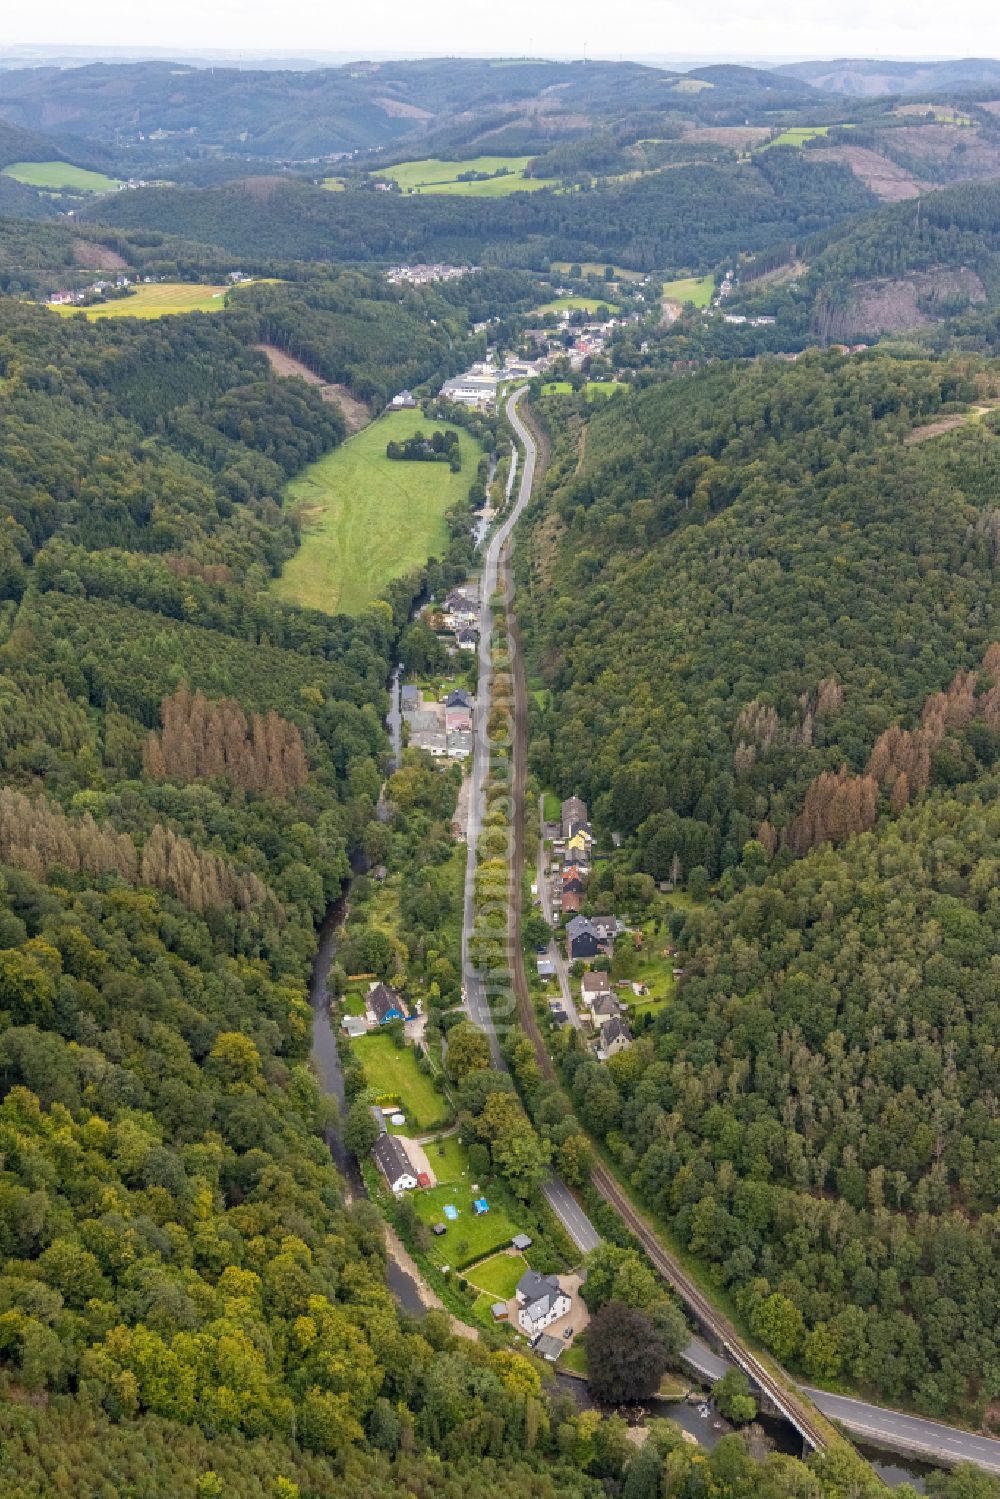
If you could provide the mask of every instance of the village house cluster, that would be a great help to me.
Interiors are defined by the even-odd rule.
[[[73,305],[82,305],[94,298],[106,295],[109,291],[126,289],[134,285],[154,283],[158,278],[150,276],[138,278],[131,278],[125,275],[118,275],[112,280],[98,280],[83,288],[72,291],[65,290],[50,294],[47,299],[48,305],[52,306]]]
[[[554,920],[569,915],[565,930],[567,956],[570,961],[591,964],[598,959],[613,959],[615,940],[624,928],[616,916],[600,914],[588,917],[580,914],[593,855],[593,838],[586,802],[574,795],[561,803],[559,832],[552,844],[551,901]],[[593,1030],[593,1047],[598,1060],[604,1061],[626,1048],[632,1040],[622,1004],[615,995],[608,972],[589,968],[582,977],[580,1013],[587,1016]]]
[[[423,750],[436,759],[463,761],[472,751],[472,719],[475,699],[464,689],[456,686],[441,702],[425,702],[421,689],[415,686],[406,686],[401,689],[401,713],[408,727],[410,745]]]
[[[462,266],[439,263],[430,264],[398,265],[389,268],[385,273],[387,281],[391,284],[425,285],[441,281],[451,281],[459,279],[478,270],[478,266]]]

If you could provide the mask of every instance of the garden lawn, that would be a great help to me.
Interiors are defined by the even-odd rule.
[[[354,987],[346,990],[340,1001],[341,1007],[344,1014],[357,1017],[365,1015],[365,990]]]
[[[669,931],[665,928],[658,933],[653,932],[653,924],[649,923],[643,929],[645,947],[637,953],[631,949],[630,939],[624,934],[616,941],[611,973],[613,980],[632,980],[646,983],[650,993],[642,999],[623,995],[632,1012],[640,1013],[644,1009],[651,1008],[654,1002],[669,999],[673,995],[675,984],[672,971],[679,959],[662,955],[663,950],[672,943]]]
[[[231,286],[167,282],[139,286],[133,294],[84,308],[61,306],[53,309],[63,315],[72,315],[83,312],[89,320],[126,316],[147,319],[194,312],[219,312],[223,310],[229,293],[239,288]]]
[[[546,822],[559,823],[561,816],[561,803],[557,795],[547,789],[544,793],[543,808],[543,815]]]
[[[467,1277],[471,1283],[491,1295],[492,1300],[509,1300],[514,1296],[518,1282],[527,1268],[527,1262],[521,1254],[510,1255],[499,1253],[467,1270]]]
[[[694,277],[681,278],[663,283],[662,291],[663,299],[684,303],[690,303],[697,307],[706,307],[710,305],[715,283],[713,274],[709,274],[700,278]]]
[[[585,398],[590,401],[605,398],[626,387],[624,382],[611,380],[591,381],[584,387]]]
[[[489,1185],[484,1180],[475,1193],[468,1182],[449,1183],[415,1192],[412,1197],[418,1214],[426,1224],[447,1223],[446,1235],[433,1236],[429,1255],[439,1265],[448,1265],[458,1270],[506,1246],[519,1230],[499,1205],[495,1204]],[[472,1211],[473,1198],[485,1195],[491,1206],[488,1213],[478,1217]],[[459,1217],[452,1223],[446,1219],[443,1211],[445,1204],[452,1204],[458,1209]]]
[[[469,1171],[468,1152],[456,1135],[450,1135],[436,1141],[426,1144],[424,1148],[430,1165],[439,1184],[459,1182],[464,1176],[468,1177]]]
[[[124,185],[121,181],[101,173],[81,168],[62,161],[33,162],[25,161],[11,164],[3,168],[3,174],[25,185],[47,190],[97,194],[114,192]]]
[[[391,1096],[399,1100],[401,1108],[407,1119],[407,1132],[411,1134],[427,1131],[448,1117],[449,1109],[446,1099],[435,1088],[431,1077],[419,1070],[414,1050],[407,1046],[398,1048],[389,1034],[373,1032],[352,1042],[355,1053],[363,1065],[369,1086],[380,1096]]]
[[[547,180],[524,177],[525,170],[531,156],[508,157],[484,155],[470,160],[456,161],[432,158],[406,162],[380,169],[372,175],[383,179],[390,178],[397,182],[402,192],[427,193],[478,196],[503,196],[517,191],[534,190],[555,184]],[[471,171],[493,173],[507,168],[506,175],[470,181],[458,181],[462,173]]]
[[[457,428],[463,467],[454,474],[447,463],[388,460],[385,447],[390,440],[405,441],[419,430],[432,435],[436,424],[414,412],[389,412],[305,470],[285,488],[285,505],[297,508],[302,520],[302,543],[272,586],[276,595],[287,602],[334,613],[358,614],[392,580],[423,565],[431,555],[443,553],[448,541],[445,513],[467,497],[483,449],[465,429]]]
[[[552,381],[542,386],[542,394],[547,396],[556,395],[567,395],[573,393],[573,387],[571,383],[567,381]]]

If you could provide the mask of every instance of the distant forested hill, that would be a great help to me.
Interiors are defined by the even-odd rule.
[[[690,91],[681,76],[633,62],[446,59],[362,62],[339,68],[304,71],[203,68],[166,62],[9,70],[0,77],[0,116],[11,124],[59,137],[70,133],[119,148],[124,144],[140,159],[158,154],[198,154],[205,148],[222,146],[238,155],[304,159],[389,144],[459,117],[500,115],[528,123],[537,115],[563,129],[650,110],[736,120],[747,107],[764,99],[770,109],[793,108],[816,95],[808,84],[753,70],[719,70],[707,88]]]
[[[310,260],[384,260],[406,257],[536,265],[550,259],[610,259],[640,269],[711,265],[745,247],[764,247],[809,235],[873,204],[870,192],[841,165],[810,166],[795,153],[780,152],[752,166],[681,167],[581,192],[560,194],[542,191],[499,199],[400,195],[359,190],[335,193],[280,179],[260,179],[203,190],[142,190],[106,200],[91,216],[128,228],[159,229],[221,245],[238,255],[252,252]]]
[[[932,95],[942,91],[980,89],[986,98],[986,90],[1000,88],[1000,60],[985,58],[972,58],[937,61],[904,61],[847,58],[829,61],[809,61],[780,65],[773,70],[786,79],[796,79],[823,91],[858,96],[889,95]]]

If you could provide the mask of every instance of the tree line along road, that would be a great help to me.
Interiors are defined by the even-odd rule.
[[[606,1166],[598,1162],[592,1173],[593,1185],[639,1241],[654,1267],[670,1284],[695,1321],[799,1432],[807,1445],[822,1450],[838,1440],[831,1419],[876,1446],[951,1464],[967,1461],[1000,1473],[1000,1441],[950,1426],[808,1387],[800,1388],[753,1353],[670,1252]],[[530,1038],[544,1076],[558,1080],[538,1024],[528,984],[521,938],[521,879],[524,866],[524,807],[527,766],[527,687],[515,621],[509,619],[514,683],[513,861],[508,922],[511,944],[511,963],[520,1023]],[[524,388],[509,397],[506,414],[523,449],[524,461],[517,503],[487,548],[482,595],[484,629],[480,640],[480,683],[485,659],[487,678],[485,708],[480,694],[478,717],[484,732],[489,713],[489,636],[493,623],[488,601],[498,580],[503,549],[529,500],[537,459],[536,440],[518,410]],[[554,1176],[543,1187],[548,1203],[582,1253],[600,1244],[600,1235],[566,1184]],[[498,1060],[500,1049],[481,982],[476,1004],[465,1001],[470,1016],[486,1031]],[[466,926],[463,935],[463,975],[473,912],[467,879]],[[469,867],[474,877],[475,854],[470,813]],[[707,1351],[697,1338],[692,1343],[696,1363]],[[503,559],[508,605],[512,596],[512,582]],[[480,791],[489,762],[487,744]]]

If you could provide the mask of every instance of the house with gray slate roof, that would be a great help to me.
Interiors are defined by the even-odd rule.
[[[529,1336],[535,1337],[551,1324],[569,1312],[572,1300],[560,1285],[557,1277],[544,1275],[530,1268],[522,1276],[516,1288],[516,1298],[518,1305],[518,1320],[521,1327]]]

